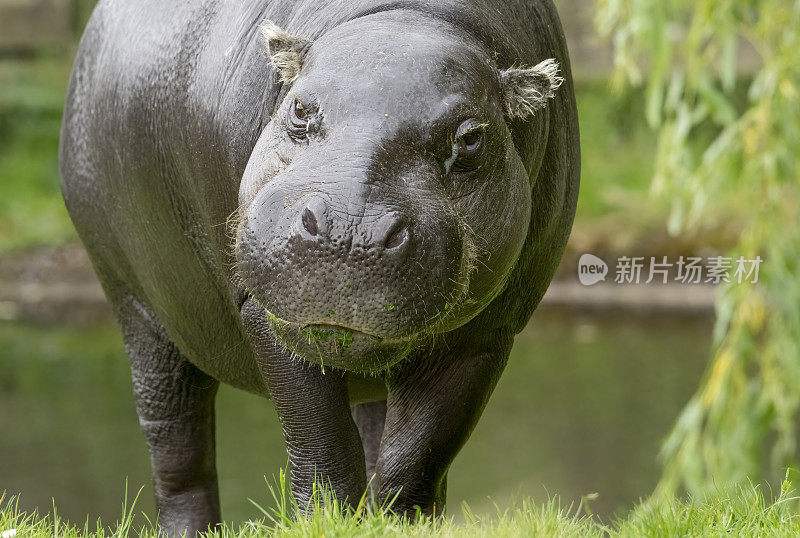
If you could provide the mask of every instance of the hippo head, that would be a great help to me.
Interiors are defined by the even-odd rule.
[[[312,42],[267,23],[263,30],[269,57],[283,79],[283,97],[253,150],[242,180],[236,242],[237,269],[250,295],[262,308],[277,339],[300,358],[356,372],[374,372],[391,366],[424,340],[466,324],[502,291],[525,242],[531,218],[531,178],[514,146],[508,121],[526,119],[543,107],[561,82],[555,62],[548,59],[535,67],[500,70],[493,65],[490,54],[455,30],[443,36],[441,21],[384,19],[368,16],[345,23]]]

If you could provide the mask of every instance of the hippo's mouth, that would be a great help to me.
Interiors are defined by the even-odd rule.
[[[299,357],[313,363],[359,373],[369,373],[385,370],[405,357],[414,346],[414,338],[402,339],[386,338],[343,326],[330,324],[290,322],[270,315],[269,322],[274,334],[279,341]]]

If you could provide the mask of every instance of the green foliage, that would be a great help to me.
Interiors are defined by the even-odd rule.
[[[580,122],[582,168],[581,173],[581,189],[576,217],[578,226],[610,214],[614,217],[627,219],[631,217],[631,208],[646,200],[653,168],[655,137],[646,124],[637,114],[630,112],[642,103],[642,92],[635,90],[619,95],[611,91],[606,81],[580,82],[575,90]],[[610,159],[609,155],[624,154],[625,158]]]
[[[675,234],[705,226],[720,207],[735,205],[741,212],[741,235],[732,256],[764,259],[757,284],[727,283],[719,293],[713,357],[704,382],[683,412],[663,448],[666,469],[658,492],[664,494],[683,486],[694,492],[709,491],[714,483],[741,482],[748,477],[761,478],[763,469],[797,464],[796,429],[800,392],[800,132],[800,0],[598,0],[597,22],[600,29],[615,40],[616,85],[646,85],[646,118],[659,131],[653,191],[673,204],[668,228]],[[740,52],[754,50],[752,65],[747,66]]]
[[[59,57],[43,57],[32,61],[0,60],[0,83],[4,89],[0,97],[0,254],[10,250],[42,244],[58,244],[75,236],[60,194],[58,178],[58,141],[62,104],[70,67]]]

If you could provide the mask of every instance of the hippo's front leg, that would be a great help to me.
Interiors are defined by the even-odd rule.
[[[276,343],[266,323],[264,310],[248,299],[242,308],[242,316],[271,397],[281,422],[290,460],[292,491],[301,509],[305,511],[312,497],[314,482],[330,485],[338,500],[346,504],[355,505],[365,493],[366,487],[365,459],[358,431],[352,418],[344,373],[334,368],[319,366],[293,357]]]
[[[395,499],[391,509],[397,513],[413,513],[418,506],[423,514],[443,514],[446,494],[446,474],[451,463],[471,433],[506,363],[513,337],[505,332],[481,338],[448,351],[444,356],[421,357],[411,361],[404,361],[388,378],[389,392],[387,416],[377,466],[379,497],[382,501]]]

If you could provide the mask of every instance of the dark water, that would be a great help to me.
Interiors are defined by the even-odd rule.
[[[710,320],[694,318],[587,315],[548,311],[537,313],[532,324],[518,336],[510,363],[474,434],[449,472],[448,501],[451,513],[458,514],[461,501],[468,502],[475,513],[494,512],[494,503],[505,507],[514,497],[531,496],[539,500],[555,494],[569,502],[595,491],[600,496],[590,507],[601,516],[624,510],[651,490],[658,475],[657,454],[660,440],[700,379],[709,350]],[[0,324],[0,492],[22,493],[22,507],[50,511],[54,500],[60,515],[76,523],[99,517],[112,523],[119,515],[127,476],[129,492],[145,486],[138,508],[152,513],[148,458],[135,415],[127,364],[116,329],[112,326],[88,329],[44,327],[8,323]],[[287,463],[279,428],[269,402],[224,386],[218,397],[218,465],[224,519],[236,522],[261,515],[248,499],[267,507],[271,504],[263,476],[272,477]]]

